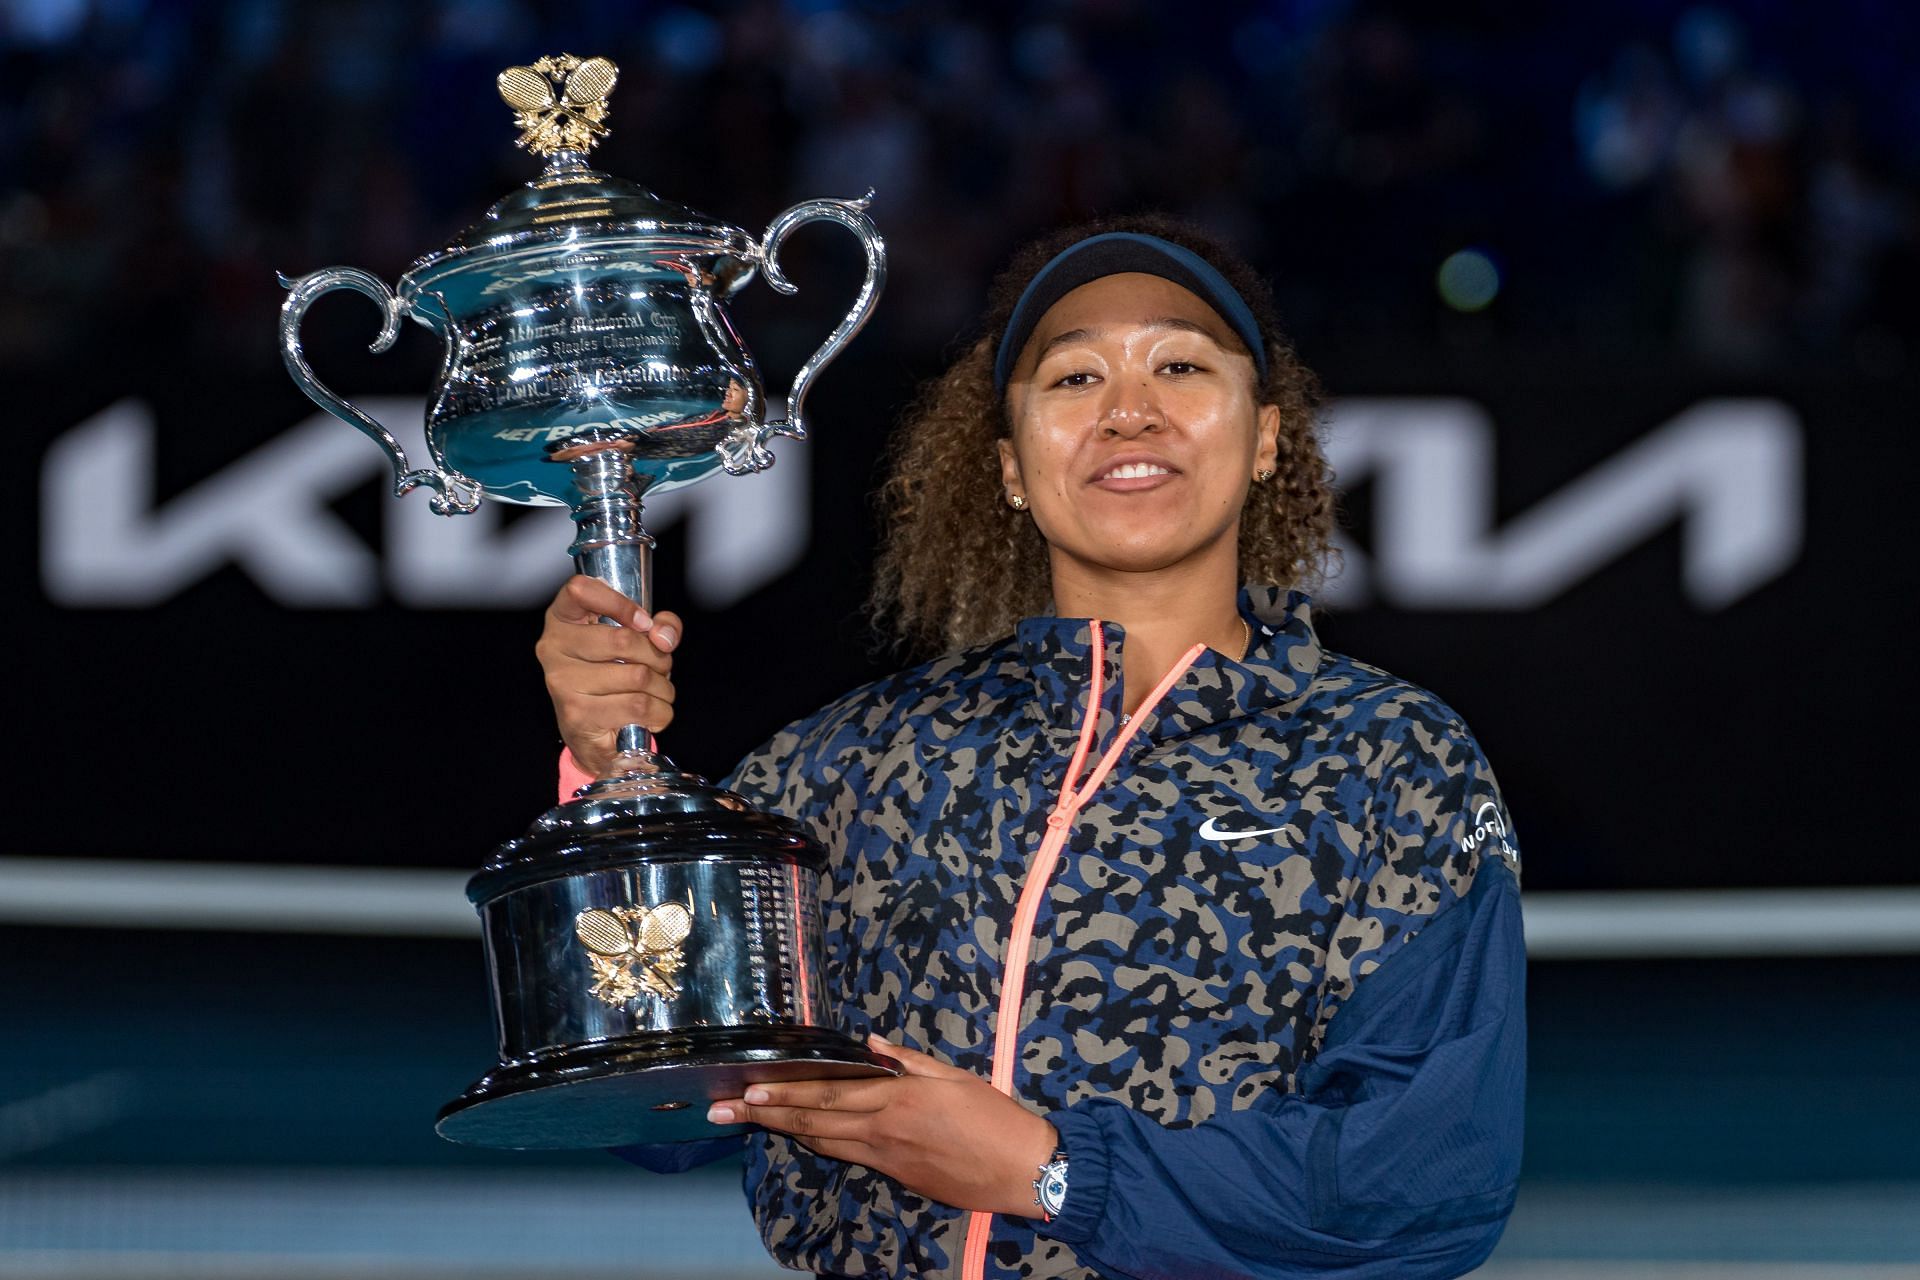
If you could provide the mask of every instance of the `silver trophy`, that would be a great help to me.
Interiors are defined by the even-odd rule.
[[[759,240],[587,166],[587,152],[606,132],[606,100],[619,74],[610,60],[563,55],[502,72],[497,85],[521,129],[520,145],[547,158],[546,168],[445,248],[417,260],[393,289],[362,269],[335,267],[288,281],[279,334],[288,370],[311,399],[376,440],[394,463],[396,497],[424,485],[438,514],[471,513],[485,495],[504,502],[572,508],[575,565],[651,610],[651,538],[642,525],[642,495],[771,466],[770,439],[806,437],[804,403],[811,381],[866,321],[885,281],[884,247],[860,200],[809,200],[779,215]],[[826,995],[817,889],[827,853],[798,827],[671,765],[640,726],[626,728],[613,769],[495,851],[466,890],[480,913],[499,1044],[499,1063],[440,1112],[436,1131],[453,1141],[508,1148],[612,1146],[684,1140],[726,1132],[705,1122],[708,1101],[737,1096],[753,1081],[898,1073],[898,1066],[835,1028]],[[446,360],[425,427],[432,467],[414,469],[390,432],[316,379],[302,352],[298,329],[310,304],[332,289],[353,289],[378,303],[384,319],[371,350],[387,351],[410,316],[444,341]],[[768,420],[760,373],[720,304],[761,272],[779,293],[795,293],[776,259],[795,228],[822,219],[848,228],[865,246],[867,276],[852,308],[793,379],[785,420]]]

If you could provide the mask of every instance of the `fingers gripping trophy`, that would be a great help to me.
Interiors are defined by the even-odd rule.
[[[812,380],[867,320],[884,282],[884,247],[860,200],[808,200],[779,215],[759,240],[588,166],[587,154],[602,137],[617,69],[608,59],[558,56],[502,72],[497,85],[521,129],[519,145],[547,160],[539,176],[495,204],[480,223],[410,267],[394,290],[366,271],[337,266],[290,281],[279,327],[284,359],[309,397],[378,442],[394,465],[396,497],[423,486],[440,515],[471,513],[482,499],[570,507],[578,533],[570,549],[577,567],[651,610],[651,538],[641,522],[645,494],[771,466],[773,437],[805,438],[804,402]],[[610,771],[496,850],[467,887],[481,918],[500,1061],[439,1114],[437,1132],[453,1141],[508,1148],[612,1146],[713,1136],[705,1107],[758,1081],[897,1073],[897,1066],[833,1027],[826,998],[816,886],[827,854],[800,829],[673,765],[639,725],[624,729]],[[358,291],[380,306],[383,322],[371,350],[388,350],[409,317],[445,342],[445,363],[425,423],[432,466],[415,469],[387,429],[319,382],[301,351],[300,322],[315,299],[337,288]],[[760,372],[721,306],[760,270],[778,293],[796,292],[777,262],[793,230],[814,220],[840,224],[864,245],[867,275],[851,310],[793,379],[785,420],[768,420]]]

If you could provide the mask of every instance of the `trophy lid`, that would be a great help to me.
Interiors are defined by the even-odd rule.
[[[515,144],[547,159],[543,173],[490,206],[482,220],[462,231],[448,245],[415,261],[403,278],[403,290],[451,274],[557,249],[566,253],[585,247],[662,248],[700,259],[718,292],[729,295],[752,278],[756,245],[746,231],[660,197],[642,185],[588,167],[588,153],[606,134],[607,99],[619,75],[611,60],[562,54],[501,72],[496,83],[522,131]]]

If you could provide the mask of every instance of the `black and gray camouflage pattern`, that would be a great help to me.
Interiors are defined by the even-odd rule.
[[[1155,710],[1075,825],[1034,931],[1015,1094],[1041,1115],[1093,1098],[1116,1100],[1172,1129],[1200,1124],[1294,1083],[1356,985],[1470,888],[1482,855],[1519,859],[1493,775],[1460,718],[1430,693],[1319,646],[1305,595],[1252,587],[1241,599],[1256,641],[1244,662],[1208,650]],[[778,734],[742,764],[730,784],[749,799],[800,821],[834,853],[823,908],[832,1000],[853,1032],[874,1031],[987,1077],[1005,932],[1075,744],[1089,685],[1089,623],[1048,617],[1027,619],[1008,640],[949,656],[860,689]],[[765,1243],[779,1262],[797,1269],[852,1276],[957,1277],[967,1215],[911,1193],[877,1172],[816,1156],[787,1137],[762,1132],[748,1139],[746,1188]],[[989,1276],[1084,1277],[1096,1274],[1026,1219],[996,1218]],[[1097,751],[1109,743],[1121,719],[1121,629],[1108,623]],[[1218,831],[1278,831],[1236,839],[1202,835],[1210,820]]]

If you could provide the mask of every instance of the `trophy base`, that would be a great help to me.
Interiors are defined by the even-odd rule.
[[[899,1076],[899,1065],[842,1034],[817,1028],[692,1029],[570,1047],[542,1054],[535,1060],[497,1067],[440,1110],[435,1127],[440,1137],[467,1145],[511,1149],[572,1149],[680,1142],[745,1132],[747,1125],[713,1125],[704,1118],[711,1102],[741,1097],[748,1084],[808,1079]]]

